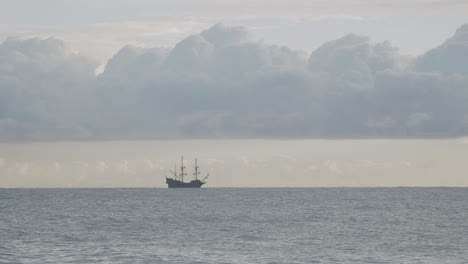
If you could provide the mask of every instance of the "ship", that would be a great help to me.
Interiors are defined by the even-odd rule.
[[[168,186],[168,188],[199,188],[206,183],[206,179],[209,177],[209,173],[201,180],[197,178],[200,176],[199,167],[197,163],[197,159],[195,159],[194,174],[193,172],[194,179],[188,182],[184,182],[184,176],[187,176],[187,173],[185,171],[184,160],[182,155],[181,159],[180,174],[177,174],[176,166],[174,167],[174,171],[169,170],[169,171],[173,176],[173,178],[167,177],[166,175],[166,182]]]

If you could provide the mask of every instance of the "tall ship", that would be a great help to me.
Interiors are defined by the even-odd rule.
[[[209,177],[209,173],[201,180],[197,178],[200,176],[199,167],[197,164],[197,159],[195,159],[194,170],[194,174],[193,172],[194,179],[188,182],[184,182],[184,176],[187,176],[187,173],[185,171],[184,160],[182,155],[181,159],[180,174],[177,174],[177,170],[175,165],[174,170],[174,171],[169,170],[169,171],[173,176],[173,178],[167,177],[166,175],[166,182],[168,186],[168,188],[199,188],[207,182],[205,180]]]

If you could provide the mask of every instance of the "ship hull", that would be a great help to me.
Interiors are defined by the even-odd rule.
[[[166,183],[168,184],[168,188],[199,188],[206,183],[199,180],[193,180],[189,182],[184,182],[170,178],[166,178]]]

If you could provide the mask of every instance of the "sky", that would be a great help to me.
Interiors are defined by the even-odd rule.
[[[180,155],[183,154],[188,174],[185,179],[192,179],[194,159],[198,157],[198,164],[203,177],[209,172],[206,188],[227,187],[344,187],[444,186],[468,187],[467,169],[468,139],[434,140],[253,140],[195,140],[76,142],[43,142],[31,144],[0,144],[0,188],[112,188],[121,187],[166,188],[164,176],[170,176],[169,170],[174,170],[174,165],[180,165]]]
[[[162,46],[171,47],[190,34],[195,34],[219,22],[234,26],[244,26],[253,32],[256,38],[272,44],[282,45],[311,52],[325,42],[350,33],[366,35],[377,41],[391,40],[405,54],[418,55],[439,44],[450,36],[455,29],[466,22],[467,2],[462,0],[394,0],[367,1],[363,0],[331,1],[319,0],[263,1],[233,0],[217,1],[208,0],[194,1],[158,1],[140,0],[136,2],[124,0],[70,1],[45,0],[41,1],[20,0],[0,2],[0,40],[11,36],[32,37],[44,37],[53,36],[64,40],[72,45],[74,49],[95,58],[104,63],[124,45],[132,44],[147,47]]]
[[[155,1],[103,1],[21,1],[2,2],[0,12],[0,83],[0,141],[9,142],[71,140],[235,138],[449,138],[465,136],[468,132],[467,81],[468,42],[467,1],[255,1]]]
[[[149,175],[162,166],[166,167],[184,153],[195,155],[201,151],[194,142],[203,141],[206,160],[215,160],[217,155],[225,156],[223,162],[208,164],[220,171],[224,168],[241,168],[238,175],[228,174],[213,180],[213,186],[359,186],[468,185],[460,173],[466,168],[454,155],[463,153],[468,130],[468,2],[463,0],[431,0],[389,1],[349,0],[345,1],[261,0],[139,1],[117,0],[74,1],[68,0],[18,1],[0,1],[0,179],[0,186],[46,187],[63,186],[160,186]],[[296,180],[283,180],[276,156],[262,150],[272,145],[281,149],[277,156],[292,154],[294,162],[280,161],[294,168],[288,175],[298,175]],[[350,149],[373,148],[380,145],[385,149],[401,144],[391,155],[376,153],[375,160],[367,153],[351,153],[341,161],[333,158]],[[137,159],[130,154],[112,158],[113,152],[99,150],[110,146],[116,148],[122,144],[148,153]],[[332,149],[329,155],[308,160],[299,158],[302,154],[317,155],[302,148],[306,145],[315,150],[317,144]],[[426,142],[434,150],[441,148],[453,150],[455,154],[429,156],[419,142]],[[128,166],[133,166],[134,175],[148,175],[104,181],[103,174],[128,175]],[[258,173],[246,164],[263,164],[272,171],[264,172],[252,180],[247,178]],[[431,174],[424,170],[427,160],[441,163]],[[320,178],[308,178],[305,168],[317,168]],[[84,149],[80,155],[68,158],[68,152],[80,146]],[[242,151],[231,153],[231,141],[244,147]],[[415,156],[399,160],[400,149]],[[177,150],[166,158],[167,143]],[[387,176],[377,179],[368,178],[380,172]],[[214,151],[225,144],[229,146],[219,153]],[[264,185],[270,174],[277,178]],[[442,176],[442,168],[447,169],[450,176]],[[89,160],[96,150],[101,156]],[[68,173],[70,178],[59,178]]]

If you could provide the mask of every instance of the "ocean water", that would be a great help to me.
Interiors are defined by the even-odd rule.
[[[308,188],[238,189],[206,189],[0,189],[0,263],[468,263],[468,188]]]

